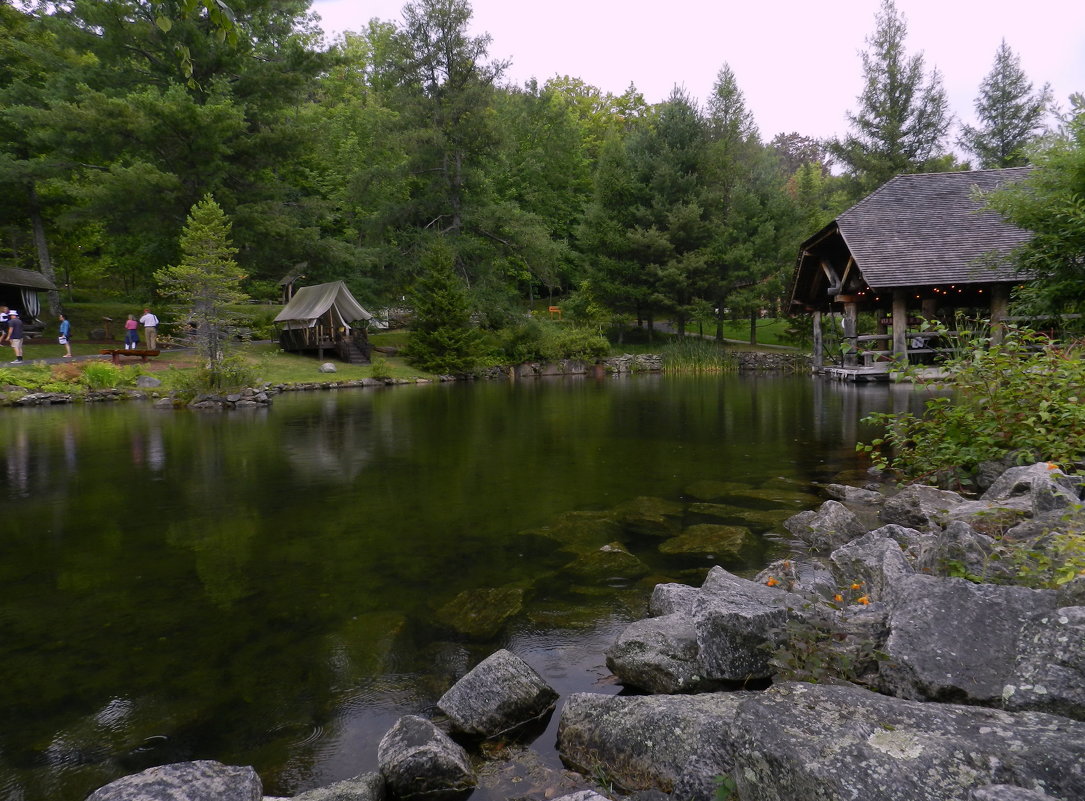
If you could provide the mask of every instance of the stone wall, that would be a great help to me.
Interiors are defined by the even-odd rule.
[[[792,352],[748,352],[740,351],[734,353],[740,370],[761,370],[770,371],[774,370],[794,372],[808,372],[811,367],[811,358],[808,354]]]

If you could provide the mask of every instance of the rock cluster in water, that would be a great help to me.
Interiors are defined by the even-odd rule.
[[[607,665],[633,695],[575,693],[563,703],[557,739],[562,759],[575,773],[553,773],[542,797],[595,801],[600,793],[639,793],[642,798],[711,801],[724,777],[743,801],[868,798],[872,801],[1028,801],[1085,799],[1085,575],[1048,590],[1012,584],[1020,567],[1004,562],[1000,541],[1040,554],[1060,532],[1085,530],[1081,480],[1043,463],[1002,471],[978,501],[932,487],[910,486],[892,495],[836,484],[823,488],[833,499],[781,521],[794,540],[793,553],[749,580],[714,566],[700,587],[662,583],[654,588],[647,618],[630,624],[607,651]],[[550,714],[558,694],[532,669],[509,651],[497,651],[464,676],[437,702],[443,723],[405,715],[379,744],[380,771],[296,796],[305,801],[460,798],[476,784],[492,760],[479,759],[486,742],[510,743]],[[666,542],[702,534],[728,543],[734,532],[683,532],[678,522],[694,507],[711,514],[714,499],[738,492],[769,492],[703,481],[689,493],[705,500],[684,506],[656,499],[635,499],[608,514],[575,513],[544,532],[559,539],[605,541],[629,531]],[[142,773],[99,789],[92,801],[251,799],[254,775],[214,763],[187,763],[153,770],[198,770],[220,795],[200,795],[195,781],[179,796],[167,781],[161,794],[123,795]],[[584,551],[564,569],[570,580],[617,570],[638,572],[618,539]],[[523,598],[510,596],[502,606],[491,596],[458,600],[468,618],[480,620],[487,606],[506,610],[477,624],[489,632],[520,608]],[[529,752],[506,749],[515,760]]]

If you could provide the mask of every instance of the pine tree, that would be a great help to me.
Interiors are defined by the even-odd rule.
[[[419,368],[435,373],[454,374],[469,372],[477,365],[479,356],[479,335],[471,323],[469,302],[466,288],[453,269],[454,256],[447,243],[440,239],[431,243],[422,254],[421,263],[424,273],[415,285],[411,297],[414,314],[406,354],[407,359]]]
[[[1045,118],[1051,101],[1051,90],[1047,84],[1036,91],[1021,68],[1019,58],[1003,39],[997,51],[992,71],[981,81],[980,92],[974,104],[980,127],[962,126],[962,134],[958,141],[960,146],[977,156],[981,167],[986,169],[1023,166],[1029,162],[1023,148],[1043,131]]]
[[[858,99],[860,107],[857,112],[847,114],[853,130],[843,139],[829,143],[830,152],[858,182],[861,192],[868,192],[898,174],[945,168],[945,141],[951,121],[947,99],[939,72],[935,69],[927,77],[922,54],[908,56],[903,48],[908,28],[892,0],[883,0],[881,11],[877,16],[875,33],[867,40],[869,49],[862,54],[865,87]]]
[[[155,275],[163,294],[174,299],[195,329],[197,351],[203,362],[203,382],[209,388],[217,389],[229,386],[231,369],[228,359],[228,348],[233,317],[227,306],[247,300],[247,296],[239,288],[244,277],[234,258],[238,250],[230,244],[231,223],[209,193],[192,208],[180,237],[181,260],[179,264],[157,271]]]

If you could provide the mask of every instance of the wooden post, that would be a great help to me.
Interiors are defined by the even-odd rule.
[[[907,294],[905,289],[894,289],[892,304],[892,349],[893,359],[907,364],[907,340],[906,336],[907,326]]]
[[[819,310],[813,312],[813,366],[816,370],[820,370],[824,364],[824,360],[822,330],[822,312]]]
[[[857,324],[858,304],[854,302],[845,302],[844,307],[844,314],[843,321],[845,342],[848,346],[844,356],[844,367],[857,367],[858,359]]]
[[[991,286],[990,293],[991,345],[998,345],[1003,341],[1006,331],[1005,321],[1008,316],[1009,298],[1009,291],[1006,285],[999,284]]]

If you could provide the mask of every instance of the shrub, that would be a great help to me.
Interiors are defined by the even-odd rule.
[[[134,383],[134,379],[125,373],[120,367],[104,361],[89,361],[80,365],[82,371],[81,382],[88,388],[92,390],[113,389]]]
[[[1044,458],[1061,465],[1074,465],[1085,453],[1085,362],[1080,357],[1080,345],[1060,345],[1032,331],[1010,328],[1001,344],[986,349],[980,341],[962,346],[962,355],[944,364],[951,377],[953,396],[928,399],[923,415],[878,413],[863,419],[884,429],[883,436],[857,444],[857,450],[870,454],[876,466],[895,471],[907,481],[934,476],[943,484],[968,485],[972,471],[982,462],[1000,460],[1015,452],[1022,462]]]

